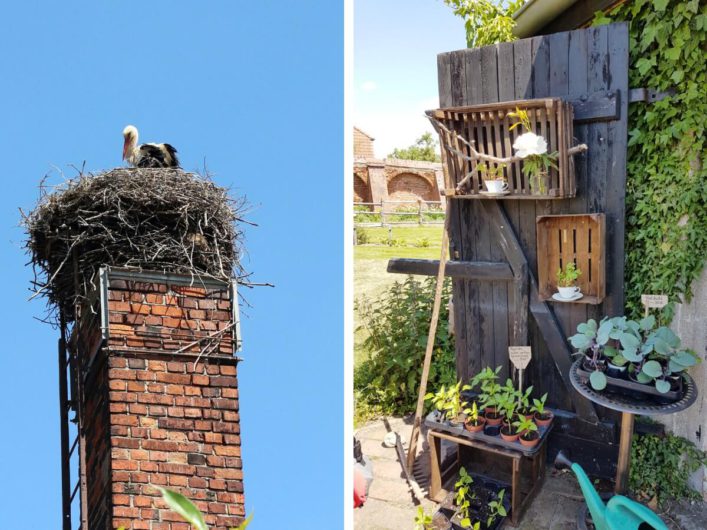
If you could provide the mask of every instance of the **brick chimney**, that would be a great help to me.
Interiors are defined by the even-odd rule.
[[[168,510],[155,486],[162,486],[182,493],[200,508],[210,528],[221,530],[240,524],[244,515],[244,504],[237,376],[238,300],[235,284],[207,278],[118,268],[102,268],[97,285],[80,310],[69,346],[79,376],[76,380],[79,424],[81,472],[80,481],[82,530],[116,529],[189,530],[189,526],[176,514]]]

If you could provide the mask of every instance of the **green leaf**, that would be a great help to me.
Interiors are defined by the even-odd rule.
[[[637,381],[642,384],[646,384],[652,381],[653,379],[652,377],[642,372],[637,372],[636,377]]]
[[[609,320],[605,320],[600,326],[598,330],[596,340],[598,345],[604,345],[608,342],[610,333],[613,329],[613,323]]]
[[[201,513],[192,502],[182,495],[176,492],[158,486],[157,488],[161,491],[163,498],[169,507],[197,530],[208,530],[208,529]]]
[[[593,389],[600,391],[604,389],[607,385],[607,381],[606,377],[604,373],[599,371],[593,371],[590,376],[590,383]]]
[[[660,12],[665,11],[668,4],[669,0],[653,0],[653,5],[656,11]]]
[[[667,59],[671,61],[677,61],[680,55],[680,49],[675,47],[671,48],[668,48],[664,53],[664,54]]]
[[[670,383],[667,381],[660,379],[659,379],[655,381],[655,386],[657,391],[661,393],[667,393],[670,389]]]
[[[659,378],[662,374],[662,367],[658,362],[654,360],[650,360],[643,365],[642,372],[649,376],[653,378]]]
[[[639,321],[640,330],[647,331],[651,329],[655,326],[655,316],[653,315],[649,315]]]
[[[633,335],[625,332],[620,335],[619,339],[621,344],[624,349],[637,349],[640,343],[639,339]]]
[[[246,530],[246,529],[250,523],[253,517],[254,512],[253,512],[237,527],[235,527],[229,530]],[[430,521],[431,523],[431,519],[430,517]]]
[[[680,365],[687,367],[694,366],[697,362],[696,358],[690,353],[686,351],[680,351],[670,358]]]
[[[586,350],[591,344],[591,339],[585,335],[580,333],[570,337],[570,342],[574,348],[580,351]]]

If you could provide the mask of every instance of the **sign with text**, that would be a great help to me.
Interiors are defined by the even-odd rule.
[[[644,306],[648,308],[662,308],[668,304],[668,295],[661,295],[641,294],[641,301]]]
[[[515,367],[520,370],[524,370],[528,365],[531,359],[531,346],[510,346],[508,349],[510,359]]]

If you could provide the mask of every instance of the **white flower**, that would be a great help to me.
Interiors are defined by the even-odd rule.
[[[544,138],[531,132],[527,132],[518,137],[512,146],[516,151],[516,155],[522,158],[532,155],[541,155],[547,152],[547,143]]]

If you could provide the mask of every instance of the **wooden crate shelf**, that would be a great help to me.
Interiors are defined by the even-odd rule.
[[[573,261],[582,272],[577,282],[584,296],[575,302],[559,302],[557,303],[569,303],[600,304],[605,296],[605,217],[603,213],[588,214],[556,215],[538,216],[536,220],[538,275],[538,291],[541,300],[552,300],[552,295],[557,292],[556,274],[558,269]]]
[[[507,114],[518,109],[527,110],[534,133],[545,138],[548,144],[548,153],[558,152],[557,169],[551,168],[547,178],[546,193],[542,194],[532,188],[529,179],[522,173],[523,161],[518,159],[507,164],[503,171],[510,194],[497,198],[504,199],[549,199],[570,198],[576,196],[575,169],[573,155],[584,150],[586,146],[572,147],[573,135],[573,105],[559,98],[545,98],[460,107],[453,107],[427,111],[428,116],[440,135],[440,141],[445,157],[447,180],[445,194],[451,198],[478,199],[488,198],[478,192],[486,190],[478,167],[483,161],[473,159],[473,153],[460,138],[468,142],[480,153],[498,158],[514,157],[513,143],[525,131],[521,125],[512,130],[515,119]],[[465,183],[458,185],[471,174]]]

